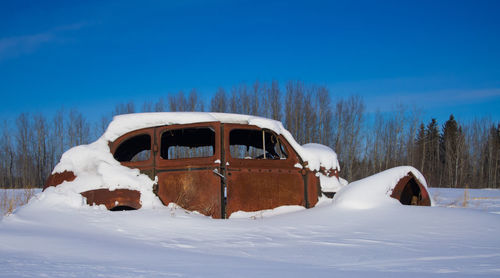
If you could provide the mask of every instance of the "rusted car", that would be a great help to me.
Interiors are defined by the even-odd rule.
[[[251,116],[217,113],[143,113],[115,117],[100,141],[106,143],[113,158],[123,166],[138,169],[154,182],[152,190],[164,205],[174,203],[185,209],[198,212],[214,218],[227,218],[233,213],[239,211],[249,212],[275,208],[286,205],[299,205],[308,208],[315,206],[322,193],[320,177],[338,180],[339,168],[335,157],[329,158],[330,163],[317,159],[291,137],[290,133],[283,128],[280,122]],[[141,207],[141,191],[128,188],[99,186],[101,187],[79,193],[85,196],[88,204],[102,204],[111,210],[137,209]],[[70,167],[58,167],[48,179],[45,188],[74,180],[79,174]],[[400,185],[394,195],[409,197],[416,204],[427,204],[422,199],[420,188],[424,189],[410,177],[411,188]],[[410,190],[420,191],[414,194]]]

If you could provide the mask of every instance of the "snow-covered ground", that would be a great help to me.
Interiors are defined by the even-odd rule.
[[[194,213],[189,213],[179,208],[170,207],[119,212],[111,212],[102,208],[76,204],[77,200],[37,197],[0,221],[0,277],[269,277],[500,277],[500,198],[500,190],[469,190],[468,208],[462,208],[464,192],[459,189],[432,189],[435,207],[386,206],[363,210],[331,205],[331,200],[323,200],[317,207],[307,210],[296,207],[279,209],[276,213],[239,214],[244,218],[216,220]]]
[[[493,213],[500,214],[500,189],[467,189],[435,188],[431,188],[430,190],[433,197],[438,206],[464,208],[464,207]]]

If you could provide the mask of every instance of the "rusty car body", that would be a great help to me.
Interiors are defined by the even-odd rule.
[[[304,160],[286,137],[273,130],[246,123],[219,120],[221,121],[197,122],[182,124],[167,124],[150,126],[129,131],[108,142],[109,149],[114,158],[124,166],[138,169],[156,182],[153,191],[164,205],[174,203],[185,209],[198,212],[214,218],[227,218],[233,213],[239,211],[258,211],[286,205],[298,205],[307,208],[315,206],[322,193],[319,175],[338,178],[339,168],[310,170]],[[140,209],[140,191],[126,189],[112,190],[101,188],[80,193],[87,199],[87,204],[103,204],[110,210]],[[424,205],[431,204],[422,198],[421,189],[425,190],[412,176],[402,182],[392,197],[400,199],[400,195],[410,199],[407,204]],[[48,178],[45,188],[75,179],[75,175],[72,171],[55,172]],[[411,198],[415,195],[419,197],[415,200]],[[406,184],[411,184],[407,190]]]

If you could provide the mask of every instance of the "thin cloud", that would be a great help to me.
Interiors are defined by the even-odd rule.
[[[440,105],[444,103],[455,104],[460,104],[466,102],[481,102],[486,100],[492,98],[500,96],[500,88],[491,88],[489,89],[455,90],[450,89],[446,90],[440,90],[424,92],[416,93],[401,94],[400,96],[404,99],[416,101],[420,100],[426,103],[436,103]],[[398,97],[393,95],[392,97]]]
[[[75,24],[65,25],[59,26],[41,33],[5,38],[0,38],[0,61],[11,58],[14,58],[22,55],[29,54],[34,52],[41,47],[46,44],[51,43],[58,41],[65,31],[73,31],[78,30],[88,25],[87,23],[77,23]]]
[[[27,54],[32,52],[44,44],[49,42],[54,39],[54,34],[46,32],[33,35],[13,37],[10,38],[0,39],[0,60],[19,56],[23,54]]]
[[[482,90],[474,90],[458,92],[456,96],[457,99],[462,100],[482,100],[496,97],[500,97],[500,89],[486,89]]]
[[[457,105],[477,103],[485,102],[496,98],[500,97],[500,88],[492,88],[488,89],[462,90],[442,90],[421,92],[403,93],[394,93],[386,95],[378,94],[367,95],[365,99],[368,105],[368,109],[375,111],[379,110],[384,111],[389,111],[393,110],[395,104],[411,105],[415,105],[419,107],[429,108],[442,107],[447,107]]]

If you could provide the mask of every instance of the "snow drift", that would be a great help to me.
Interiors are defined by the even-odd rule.
[[[336,206],[341,207],[355,209],[369,209],[384,206],[397,206],[402,204],[397,199],[391,198],[392,193],[399,181],[410,173],[413,175],[424,188],[427,194],[429,194],[426,181],[422,174],[416,169],[410,166],[401,166],[393,168],[384,171],[360,180],[351,183],[341,189],[333,198],[333,202]],[[430,196],[427,197],[431,200]]]

